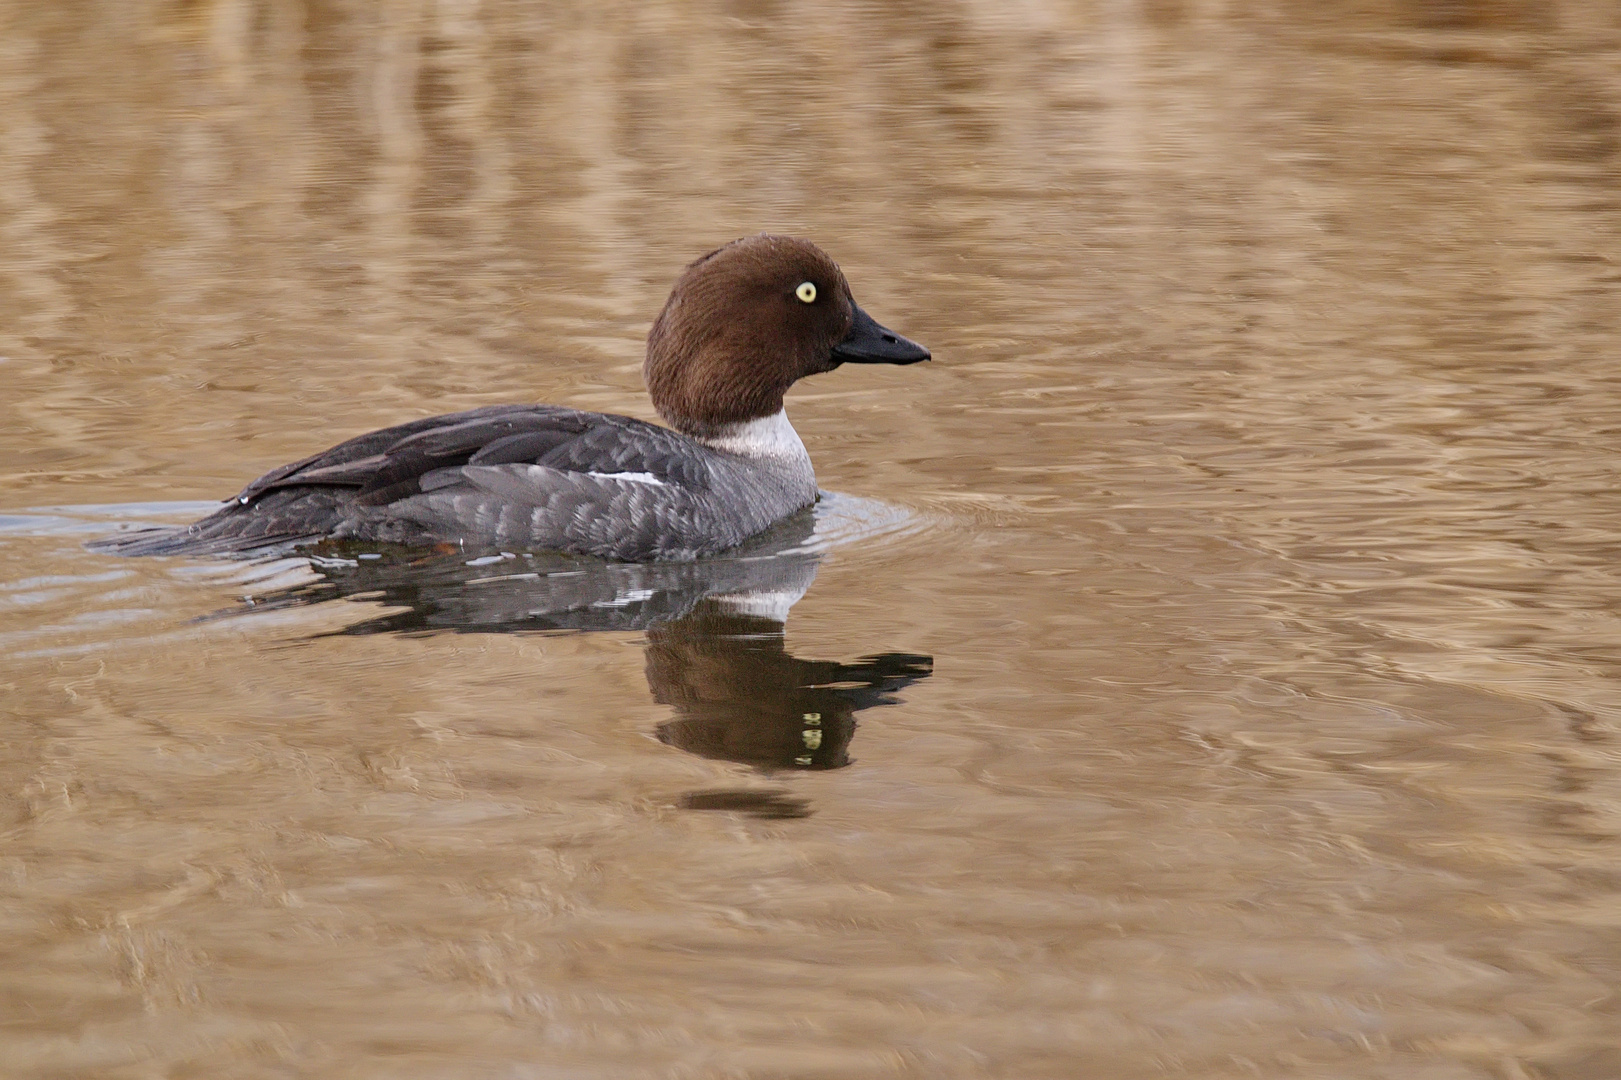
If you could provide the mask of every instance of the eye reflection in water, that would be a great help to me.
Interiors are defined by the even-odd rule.
[[[253,612],[349,599],[382,604],[394,610],[323,635],[593,631],[642,632],[646,634],[646,676],[653,698],[676,713],[656,729],[660,742],[703,757],[744,763],[761,771],[838,769],[850,764],[856,712],[897,702],[895,692],[932,674],[932,656],[886,652],[847,663],[796,658],[786,650],[785,623],[788,611],[812,584],[825,546],[817,544],[815,512],[806,510],[724,557],[688,563],[625,564],[551,553],[438,554],[329,545],[314,549],[310,561],[319,580],[248,598]],[[681,802],[687,808],[735,810],[763,817],[797,817],[810,813],[803,803],[780,790],[739,789],[691,792]]]

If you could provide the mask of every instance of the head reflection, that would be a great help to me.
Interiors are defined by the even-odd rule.
[[[836,769],[851,763],[848,747],[856,727],[855,713],[872,706],[894,704],[893,692],[932,673],[932,657],[911,654],[881,654],[850,663],[798,659],[786,652],[783,621],[729,610],[725,601],[705,599],[684,617],[649,627],[646,672],[655,701],[674,707],[677,717],[658,726],[660,741],[704,757],[742,762],[763,769]]]
[[[850,745],[860,710],[896,703],[895,692],[932,674],[932,657],[888,652],[847,663],[796,658],[786,651],[786,613],[813,583],[821,555],[812,544],[815,516],[807,510],[726,557],[690,563],[621,564],[557,554],[466,556],[324,547],[311,560],[319,580],[252,599],[254,609],[291,607],[352,598],[386,605],[394,610],[329,633],[337,635],[559,631],[640,631],[646,635],[646,676],[653,698],[675,712],[656,732],[663,743],[706,758],[743,763],[763,771],[838,769],[851,763]],[[750,810],[766,816],[798,816],[770,806],[752,807],[742,792],[691,793],[687,806]]]

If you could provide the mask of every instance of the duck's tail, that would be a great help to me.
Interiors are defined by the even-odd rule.
[[[347,492],[320,488],[293,488],[268,493],[247,506],[233,501],[206,518],[186,526],[137,529],[94,540],[85,546],[93,552],[123,556],[216,555],[261,553],[266,549],[314,541],[330,534],[343,517],[342,508],[348,504]]]

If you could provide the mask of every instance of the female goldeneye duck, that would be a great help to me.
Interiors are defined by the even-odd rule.
[[[627,561],[686,560],[725,551],[815,501],[818,490],[808,453],[784,413],[783,395],[798,378],[833,370],[845,362],[907,364],[930,359],[929,350],[880,326],[856,304],[838,264],[809,241],[763,234],[735,241],[696,260],[683,271],[649,333],[644,371],[650,398],[669,428],[626,417],[545,405],[492,406],[416,421],[368,433],[258,478],[217,512],[187,527],[146,530],[96,541],[93,549],[127,555],[243,553],[333,539],[402,544],[565,551]]]

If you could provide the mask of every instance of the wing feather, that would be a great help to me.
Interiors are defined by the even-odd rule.
[[[261,476],[215,514],[186,528],[113,538],[105,549],[137,554],[246,551],[270,545],[327,537],[405,543],[468,539],[481,543],[552,547],[617,559],[694,558],[732,547],[794,506],[780,506],[754,475],[680,433],[630,418],[549,406],[496,406],[420,420],[363,435]]]
[[[638,472],[678,486],[708,487],[710,475],[689,439],[670,430],[629,418],[547,406],[496,406],[417,421],[360,436],[318,454],[267,473],[243,489],[234,501],[245,506],[272,490],[309,486],[356,488],[357,504],[380,507],[421,492],[422,479],[435,471],[465,465],[541,464],[560,472]]]

